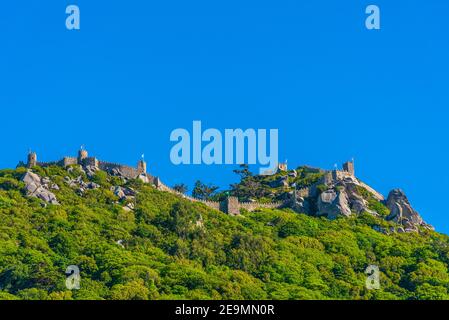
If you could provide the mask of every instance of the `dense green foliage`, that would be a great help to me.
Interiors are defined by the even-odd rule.
[[[239,200],[244,202],[256,199],[260,202],[284,201],[287,194],[295,189],[290,185],[295,185],[296,189],[310,186],[318,181],[323,176],[323,172],[318,169],[303,166],[296,168],[297,177],[290,176],[287,178],[288,186],[274,187],[271,185],[274,181],[287,174],[285,171],[278,171],[277,173],[270,175],[255,175],[250,172],[247,165],[243,164],[239,169],[234,171],[240,178],[239,182],[231,185],[230,194],[239,198]]]
[[[261,210],[253,213],[243,212],[242,217],[232,217],[197,203],[192,203],[172,194],[159,191],[138,181],[129,181],[126,185],[138,191],[134,211],[124,211],[124,204],[110,190],[111,185],[124,184],[121,180],[101,172],[92,179],[102,187],[82,194],[64,182],[64,177],[82,175],[87,182],[87,176],[74,170],[69,173],[61,167],[32,169],[43,176],[47,176],[61,187],[55,193],[61,206],[43,206],[41,200],[24,196],[22,178],[25,169],[0,171],[0,299],[447,299],[449,286],[449,237],[434,232],[385,235],[374,230],[371,226],[384,224],[383,220],[368,215],[331,221],[286,210]],[[381,273],[379,290],[366,290],[364,269],[371,264],[379,265]],[[79,290],[68,290],[65,286],[65,271],[68,265],[78,265],[81,271],[81,285]]]
[[[203,200],[211,200],[216,196],[216,192],[218,188],[220,187],[209,184],[209,185],[203,183],[199,180],[197,180],[193,188],[192,192],[192,196],[195,198]]]

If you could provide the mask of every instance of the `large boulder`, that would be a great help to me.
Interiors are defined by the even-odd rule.
[[[91,165],[88,165],[84,167],[84,171],[89,178],[93,178],[91,177],[95,176],[96,172],[99,171],[99,168],[95,166]]]
[[[119,186],[115,186],[117,187],[111,187],[112,192],[113,190],[114,195],[121,199],[124,198],[125,198],[126,195],[125,194],[124,189]]]
[[[351,210],[359,214],[363,212],[371,213],[370,214],[378,217],[378,213],[368,208],[368,203],[366,199],[359,193],[360,184],[356,181],[350,179],[346,179],[345,181],[340,183],[340,186],[343,187],[347,194],[349,203]]]
[[[115,186],[111,187],[111,190],[114,194],[116,196],[121,200],[130,199],[134,198],[136,196],[136,192],[133,189],[119,186]]]
[[[87,189],[91,189],[92,190],[100,188],[100,185],[96,183],[92,182],[89,182],[84,184]]]
[[[75,188],[78,193],[78,194],[82,195],[88,190],[92,190],[100,188],[100,185],[94,182],[90,181],[86,182],[84,181],[82,176],[78,176],[77,178],[73,179],[69,178],[71,177],[65,176],[65,181],[71,188]]]
[[[28,170],[21,180],[25,183],[25,190],[27,195],[38,198],[46,202],[52,204],[57,205],[59,204],[56,197],[49,189],[50,180],[47,178],[42,178],[38,175]],[[54,183],[51,187],[56,190],[55,184]]]
[[[403,226],[406,232],[418,231],[418,227],[421,226],[429,229],[433,229],[433,227],[425,223],[422,218],[417,211],[413,209],[408,199],[402,190],[398,189],[395,189],[390,192],[386,201],[386,205],[391,212],[387,219],[388,220],[393,221]]]
[[[349,205],[348,196],[344,190],[337,191],[333,189],[328,190],[323,192],[319,195],[317,203],[318,209],[317,216],[325,216],[331,219],[334,219],[339,216],[344,216],[349,217],[351,214],[351,210]]]
[[[142,181],[144,183],[150,183],[150,180],[146,174],[140,174],[138,177],[138,179]]]
[[[309,200],[301,196],[296,195],[296,197],[292,194],[289,196],[291,197],[289,205],[293,210],[299,213],[312,214],[311,206]]]
[[[290,177],[296,178],[297,176],[297,171],[295,170],[293,170],[289,172],[288,175]]]
[[[274,188],[283,187],[288,187],[289,185],[288,180],[288,176],[282,176],[277,179],[271,182],[270,183],[270,187]]]

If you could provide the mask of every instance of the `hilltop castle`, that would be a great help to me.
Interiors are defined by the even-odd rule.
[[[432,229],[411,206],[407,198],[401,190],[394,190],[390,192],[387,200],[378,192],[355,177],[354,161],[344,162],[342,170],[325,170],[306,166],[302,167],[309,173],[319,174],[315,182],[298,189],[295,180],[298,174],[297,170],[287,171],[287,164],[278,164],[276,180],[267,182],[271,187],[282,192],[281,197],[282,201],[266,203],[256,201],[240,202],[237,197],[229,196],[221,201],[211,201],[199,199],[180,193],[164,184],[158,178],[147,173],[147,165],[143,158],[137,162],[137,167],[101,161],[94,157],[89,157],[88,152],[82,148],[78,153],[78,157],[65,157],[58,161],[50,162],[38,162],[36,152],[29,152],[27,163],[19,162],[18,167],[32,168],[36,166],[46,167],[51,166],[68,167],[74,165],[81,166],[87,176],[92,177],[98,169],[124,179],[139,179],[145,183],[153,185],[156,189],[174,194],[187,200],[201,203],[209,207],[226,213],[230,215],[240,215],[241,208],[250,211],[262,208],[278,209],[283,208],[288,208],[300,213],[312,214],[318,216],[323,216],[333,219],[339,216],[348,216],[365,212],[379,217],[378,212],[370,207],[369,201],[358,191],[358,187],[362,187],[372,195],[370,197],[384,204],[391,213],[384,219],[388,221],[392,220],[402,225],[397,232],[407,232],[418,231],[420,226],[428,229]],[[48,177],[39,177],[36,173],[27,172],[22,179],[26,183],[29,194],[37,197],[47,203],[58,205],[57,197],[48,188],[48,184],[41,185],[45,179],[49,181]],[[378,226],[377,230],[387,234],[396,230],[389,231]],[[128,204],[124,209],[133,210],[135,202],[131,208]],[[77,181],[84,183],[82,177],[78,177]]]
[[[46,167],[54,165],[64,167],[75,165],[81,166],[87,171],[93,172],[97,170],[102,170],[112,175],[119,176],[129,179],[140,179],[145,183],[152,184],[157,189],[175,194],[193,202],[200,202],[212,208],[232,215],[236,215],[240,214],[240,209],[245,209],[252,212],[258,208],[275,208],[292,207],[292,202],[295,197],[280,202],[262,203],[256,201],[252,202],[241,202],[235,197],[231,196],[220,202],[197,199],[179,192],[162,183],[160,179],[147,173],[147,165],[143,158],[137,162],[137,166],[133,167],[121,164],[113,163],[102,161],[94,157],[90,157],[86,149],[82,148],[78,152],[78,157],[64,157],[60,160],[51,162],[39,162],[37,156],[36,152],[29,152],[27,159],[27,163],[20,162],[17,167],[22,167],[31,168],[35,166]],[[343,164],[343,170],[324,171],[320,169],[315,169],[319,172],[325,173],[320,180],[312,186],[301,189],[296,189],[293,194],[302,197],[307,197],[316,193],[316,186],[320,184],[324,184],[328,185],[335,181],[347,178],[355,178],[354,164],[352,160]],[[277,172],[288,170],[287,163],[280,163],[277,168]],[[364,186],[377,195],[379,200],[384,198],[374,190],[365,184]]]
[[[284,163],[278,163],[277,168],[277,172],[282,171],[288,171],[288,166],[286,162]]]
[[[87,150],[81,148],[78,153],[78,157],[65,157],[58,161],[50,162],[38,162],[36,153],[30,151],[27,158],[27,163],[20,162],[17,166],[24,166],[28,168],[31,168],[35,166],[47,167],[53,165],[64,167],[67,167],[73,165],[79,165],[85,167],[91,166],[115,175],[120,175],[126,178],[130,179],[139,177],[141,175],[154,179],[155,178],[147,174],[147,164],[143,159],[139,160],[135,168],[130,166],[119,164],[101,161],[94,157],[89,157]]]
[[[27,158],[27,163],[21,162],[16,167],[22,167],[31,168],[35,166],[46,167],[54,165],[63,167],[67,167],[73,165],[79,165],[88,170],[102,170],[112,175],[121,176],[128,179],[133,179],[138,178],[145,182],[153,185],[157,189],[175,194],[193,202],[200,202],[211,208],[233,215],[239,215],[242,208],[247,210],[252,211],[258,208],[279,208],[283,206],[282,202],[265,203],[251,202],[241,202],[235,197],[231,196],[220,202],[197,199],[181,193],[173,189],[162,183],[160,179],[147,173],[147,164],[143,159],[139,160],[136,167],[102,161],[94,157],[89,157],[87,150],[81,148],[78,152],[78,157],[71,157],[67,156],[58,161],[46,162],[39,162],[36,152],[29,152]],[[281,169],[286,170],[286,165]]]

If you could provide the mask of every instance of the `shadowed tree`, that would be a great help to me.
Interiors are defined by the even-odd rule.
[[[178,192],[183,194],[187,193],[188,189],[188,186],[183,183],[179,184],[177,184],[173,186],[173,189]]]
[[[198,199],[203,200],[209,200],[214,196],[216,192],[219,187],[211,184],[207,185],[203,183],[199,180],[198,179],[195,183],[194,188],[192,192],[192,196]]]

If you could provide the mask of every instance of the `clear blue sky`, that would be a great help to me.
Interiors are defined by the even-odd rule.
[[[449,2],[445,0],[303,1],[179,1],[89,1],[85,0],[55,1],[3,1],[0,10],[0,72],[1,148],[0,167],[14,167],[19,160],[25,160],[28,148],[36,149],[40,160],[51,160],[76,153],[81,143],[98,158],[134,165],[143,152],[146,156],[150,171],[169,184],[184,182],[191,186],[196,179],[225,186],[234,181],[233,166],[173,166],[169,158],[171,130],[179,127],[190,128],[193,120],[202,120],[203,126],[217,128],[279,128],[280,159],[288,159],[290,166],[305,164],[327,168],[355,157],[357,176],[386,195],[390,189],[400,187],[405,191],[413,205],[439,231],[449,233],[446,188],[448,183],[449,31],[447,20]],[[381,31],[369,31],[364,28],[365,9],[371,3],[381,7]],[[68,31],[65,27],[65,9],[68,4],[78,4],[81,11],[81,31]]]

